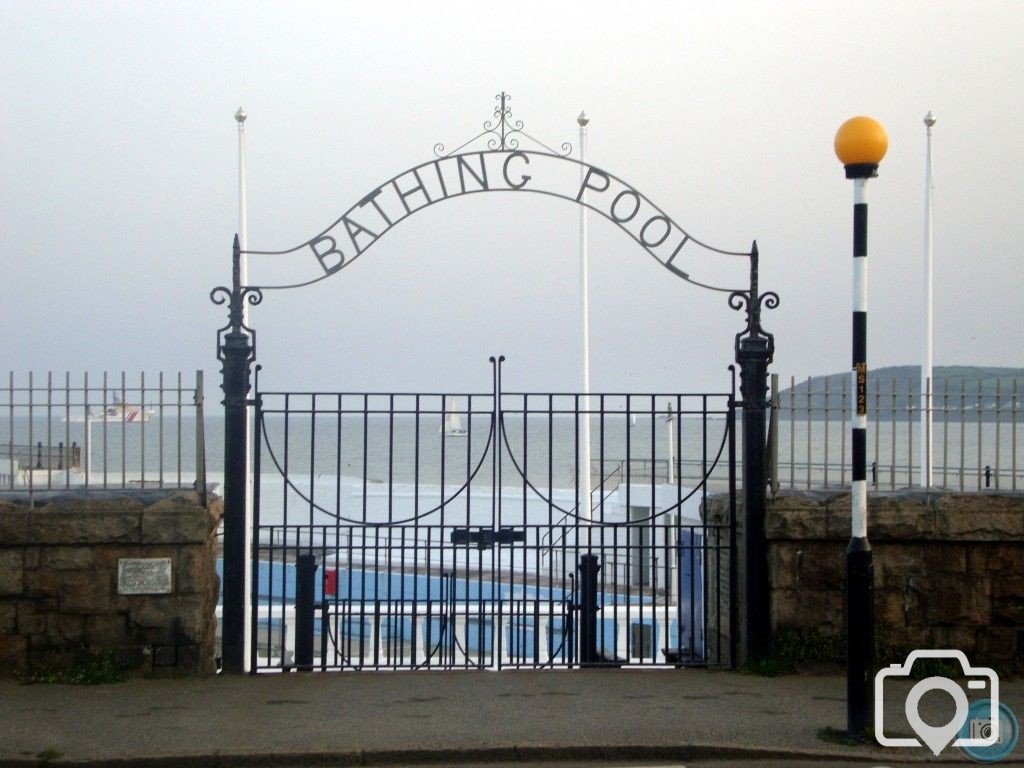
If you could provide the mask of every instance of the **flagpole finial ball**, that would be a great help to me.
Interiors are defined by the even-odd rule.
[[[888,138],[882,125],[872,118],[865,116],[856,116],[843,123],[836,132],[834,142],[835,153],[844,166],[877,166],[884,157],[888,148]]]
[[[236,121],[240,124],[244,123],[247,117],[247,115],[243,108],[240,106],[234,115]]]

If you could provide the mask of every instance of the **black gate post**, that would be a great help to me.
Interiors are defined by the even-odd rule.
[[[245,623],[245,584],[246,570],[249,566],[249,554],[246,550],[247,465],[248,445],[246,405],[250,384],[250,366],[255,357],[255,333],[243,324],[243,307],[245,302],[254,305],[261,301],[260,291],[240,286],[240,245],[236,234],[233,245],[232,288],[219,287],[210,292],[211,300],[218,305],[228,304],[229,323],[218,331],[218,358],[222,363],[225,418],[223,579],[222,668],[225,673],[244,673]]]
[[[770,650],[770,596],[768,552],[765,531],[766,492],[768,481],[766,467],[766,422],[768,382],[768,367],[774,356],[774,337],[761,328],[760,313],[762,305],[770,309],[778,306],[779,298],[774,292],[758,294],[758,249],[755,241],[750,254],[750,287],[748,293],[733,292],[728,301],[734,309],[746,308],[747,328],[736,336],[735,353],[741,377],[743,439],[742,450],[743,474],[743,543],[745,624],[743,640],[747,660],[768,658]]]

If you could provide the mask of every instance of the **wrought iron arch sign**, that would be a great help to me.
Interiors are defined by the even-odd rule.
[[[280,256],[309,250],[319,270],[311,278],[280,285],[241,285],[240,276],[241,251],[237,234],[234,239],[232,286],[214,288],[210,297],[215,304],[228,306],[228,323],[217,331],[217,357],[222,363],[225,414],[223,670],[236,673],[244,670],[246,542],[247,428],[251,366],[255,359],[255,331],[244,324],[244,304],[258,305],[265,291],[298,288],[324,280],[351,264],[389,230],[414,213],[448,199],[485,192],[534,193],[565,199],[594,211],[618,226],[673,275],[698,287],[727,293],[730,308],[746,311],[746,327],[735,336],[735,358],[740,367],[743,414],[743,480],[746,571],[746,646],[749,657],[763,657],[767,653],[770,630],[767,593],[768,573],[764,520],[766,477],[765,457],[767,393],[767,368],[774,356],[774,337],[760,326],[761,308],[773,309],[780,304],[777,293],[759,291],[757,243],[747,252],[723,250],[696,239],[644,195],[616,175],[569,156],[573,147],[566,141],[559,152],[525,132],[522,120],[512,120],[508,94],[500,93],[492,120],[485,121],[481,132],[449,153],[441,143],[434,146],[435,158],[407,170],[378,185],[319,234],[287,250],[246,250],[250,255]],[[686,248],[750,260],[748,288],[713,285],[693,278],[674,262]],[[541,149],[522,149],[521,139],[528,139]],[[481,140],[487,149],[462,151]]]
[[[617,225],[659,263],[681,279],[703,288],[728,292],[736,289],[700,282],[674,264],[686,245],[726,256],[749,257],[750,253],[720,250],[693,237],[647,197],[619,177],[596,166],[565,155],[500,146],[496,149],[450,154],[408,169],[377,186],[317,235],[287,250],[248,250],[243,253],[264,256],[281,256],[308,250],[323,272],[299,283],[259,286],[262,290],[295,288],[319,282],[351,264],[392,228],[419,211],[453,198],[489,192],[534,193],[567,200],[584,206]],[[565,178],[578,169],[579,182],[571,183]]]
[[[322,231],[298,245],[284,250],[247,250],[242,253],[259,256],[282,256],[307,251],[318,267],[314,276],[293,283],[252,286],[264,290],[297,288],[324,280],[350,265],[387,232],[415,213],[452,198],[489,192],[523,193],[528,192],[567,200],[589,208],[619,227],[654,259],[677,277],[702,288],[730,293],[742,290],[701,282],[675,264],[680,252],[697,248],[725,256],[749,258],[752,252],[723,250],[695,238],[652,201],[619,176],[570,156],[572,145],[566,141],[559,152],[525,132],[522,120],[512,120],[508,94],[500,93],[493,119],[485,122],[483,131],[448,154],[443,144],[434,145],[435,158],[404,171],[376,186]],[[521,139],[527,139],[540,149],[523,149]],[[486,149],[462,151],[476,143],[482,143]]]

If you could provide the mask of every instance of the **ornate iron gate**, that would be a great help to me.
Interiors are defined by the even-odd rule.
[[[735,394],[545,394],[504,392],[501,381],[503,358],[494,359],[492,392],[448,394],[284,393],[257,390],[251,669],[499,668],[646,665],[732,665],[735,660],[732,621],[721,597],[736,568],[735,514],[727,525],[707,523],[700,506],[710,491],[726,492],[735,511]],[[589,418],[592,432],[591,505],[581,499],[581,424]]]
[[[735,660],[736,618],[718,610],[718,584],[735,584],[735,514],[726,528],[686,515],[685,503],[706,495],[710,482],[725,484],[735,513],[735,387],[729,395],[672,395],[662,409],[653,395],[507,395],[500,388],[500,360],[492,393],[463,396],[465,404],[449,406],[442,395],[382,396],[262,393],[255,398],[261,442],[255,454],[279,465],[282,487],[269,525],[266,489],[256,472],[257,503],[264,506],[255,544],[249,548],[250,374],[256,358],[256,333],[246,322],[245,306],[261,304],[265,291],[301,288],[338,274],[395,226],[418,211],[457,196],[484,192],[537,193],[572,201],[612,221],[673,276],[693,286],[726,294],[729,306],[747,315],[733,350],[741,379],[744,596],[743,646],[749,658],[767,657],[770,633],[767,544],[764,531],[767,370],[774,357],[774,337],[761,326],[761,311],[779,306],[778,294],[759,290],[757,243],[748,252],[717,248],[697,239],[625,180],[572,155],[569,143],[556,150],[531,136],[512,117],[508,95],[502,92],[483,131],[450,152],[435,144],[434,158],[392,177],[362,197],[323,232],[285,250],[244,249],[235,235],[231,284],[211,291],[213,303],[228,306],[228,322],[217,333],[217,355],[222,364],[225,416],[222,658],[224,672],[246,671],[246,638],[257,640],[247,656],[255,668],[293,664],[331,666],[444,666],[612,664]],[[449,487],[449,442],[433,447],[438,497],[421,509],[421,447],[419,432],[413,443],[412,516],[395,505],[394,450],[403,446],[388,432],[388,461],[371,455],[372,423],[447,421],[467,419],[467,428],[441,433],[466,447],[463,485]],[[622,417],[649,421],[651,450],[639,458],[628,429],[619,444],[600,445],[596,464],[573,454],[572,487],[605,489],[613,480],[604,471],[617,466],[616,504],[601,494],[583,505],[575,491],[566,499],[562,466],[550,457],[569,442],[552,436],[553,424],[606,422]],[[334,466],[335,507],[328,505],[316,478],[324,455],[349,455],[340,432],[354,418],[362,422],[360,516],[341,506],[349,464]],[[657,459],[656,419],[671,417],[722,427],[717,454],[706,444]],[[297,258],[307,265],[282,284],[243,283],[242,257]],[[682,264],[703,264],[708,255],[749,266],[748,287],[696,280]],[[533,423],[548,418],[548,481],[537,474],[537,449],[527,449]],[[522,498],[548,507],[546,520],[524,500],[521,519],[511,524],[508,477],[521,478]],[[307,468],[296,467],[290,425],[308,421]],[[317,433],[331,417],[338,423],[335,453],[319,448]],[[330,594],[353,569],[358,552],[360,587]],[[367,516],[379,499],[386,485],[386,518]],[[695,601],[682,605],[687,592],[703,595],[698,622]],[[391,642],[408,651],[379,655]],[[274,453],[271,425],[283,428]],[[516,454],[518,426],[523,426],[522,454]],[[632,504],[637,494],[650,496],[650,505]],[[255,579],[251,606],[246,602],[250,575]],[[301,523],[295,515],[296,504],[309,511]],[[466,646],[476,627],[478,651]],[[360,654],[343,654],[356,638]],[[456,521],[453,511],[465,506],[465,519]],[[421,550],[438,556],[421,562]],[[620,520],[605,516],[614,505]],[[534,656],[515,651],[530,645]],[[551,573],[542,579],[544,557]]]

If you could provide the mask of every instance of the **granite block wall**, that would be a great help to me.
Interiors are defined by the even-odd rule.
[[[111,653],[117,664],[136,673],[210,673],[214,671],[215,613],[219,587],[216,571],[217,545],[216,533],[223,507],[217,498],[204,507],[195,491],[131,490],[122,492],[56,493],[0,497],[0,675],[17,675],[42,667],[50,669],[73,663],[83,654]],[[161,577],[168,581],[158,594],[126,594],[126,580],[118,575],[119,562],[160,560]]]

